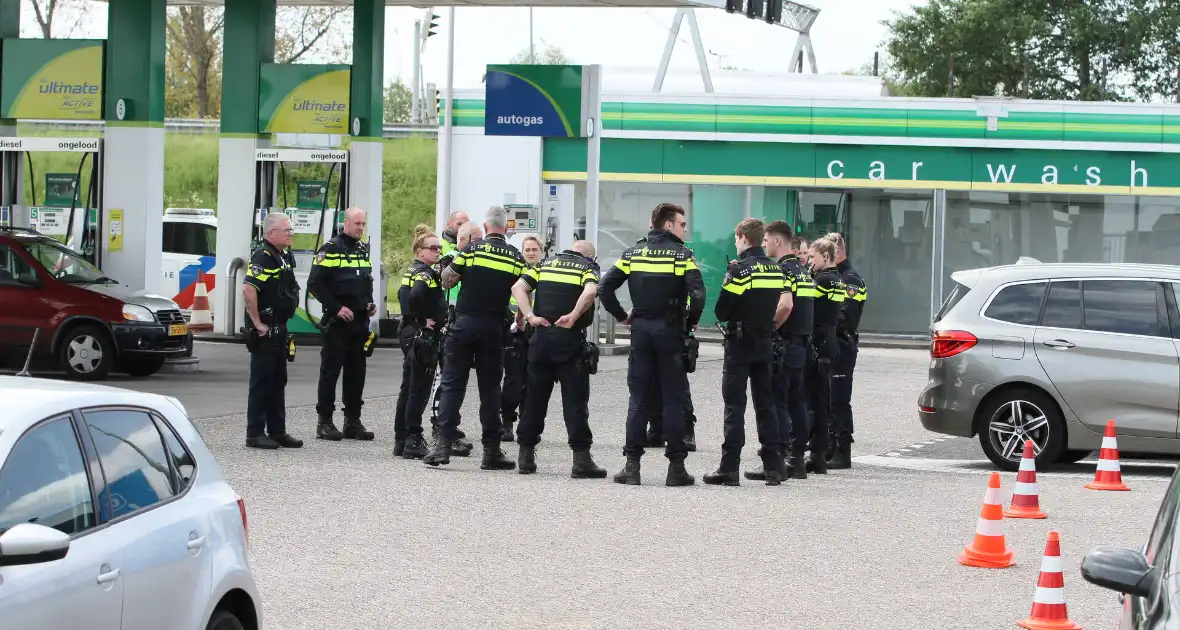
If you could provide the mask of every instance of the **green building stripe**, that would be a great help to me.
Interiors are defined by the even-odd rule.
[[[760,142],[726,142],[603,138],[600,170],[604,181],[636,181],[682,183],[793,186],[903,188],[937,188],[992,191],[1067,192],[1077,194],[1142,194],[1180,196],[1180,154],[913,146],[836,145]],[[546,181],[585,179],[586,151],[584,139],[546,138],[544,142],[542,169]]]
[[[873,138],[958,139],[1131,143],[1180,143],[1180,116],[1139,113],[1099,114],[1067,112],[1012,112],[1006,117],[998,118],[998,131],[987,131],[987,119],[970,110],[897,109],[862,107],[835,108],[800,106],[604,102],[602,112],[602,129],[627,132],[680,132],[797,135],[831,135]],[[457,126],[478,127],[483,125],[483,101],[479,99],[456,99],[452,123]]]

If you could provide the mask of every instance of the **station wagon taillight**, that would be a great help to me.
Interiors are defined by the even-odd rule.
[[[953,357],[975,346],[978,342],[977,336],[965,331],[949,330],[951,331],[938,331],[933,334],[930,349],[931,357],[936,359]]]

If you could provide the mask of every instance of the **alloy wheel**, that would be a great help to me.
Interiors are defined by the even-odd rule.
[[[1018,462],[1021,458],[1026,440],[1031,440],[1033,444],[1034,456],[1039,456],[1049,443],[1050,437],[1050,422],[1043,410],[1033,403],[1025,400],[1013,400],[997,409],[988,423],[989,439],[994,449],[1009,461]]]

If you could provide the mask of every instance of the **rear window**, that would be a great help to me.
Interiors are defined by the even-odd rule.
[[[937,323],[944,317],[966,296],[970,289],[963,284],[955,283],[950,293],[946,298],[933,318],[933,322]]]
[[[1033,326],[1037,324],[1046,287],[1046,282],[1034,282],[1010,285],[1002,288],[995,296],[985,311],[984,316],[994,320],[1016,324]]]
[[[1079,282],[1073,281],[1053,282],[1046,304],[1041,326],[1045,327],[1082,330],[1082,296]]]

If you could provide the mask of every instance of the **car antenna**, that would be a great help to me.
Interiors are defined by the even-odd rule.
[[[26,359],[24,366],[21,371],[15,375],[19,377],[31,377],[29,370],[29,368],[39,334],[39,328],[35,328],[32,341]]]

